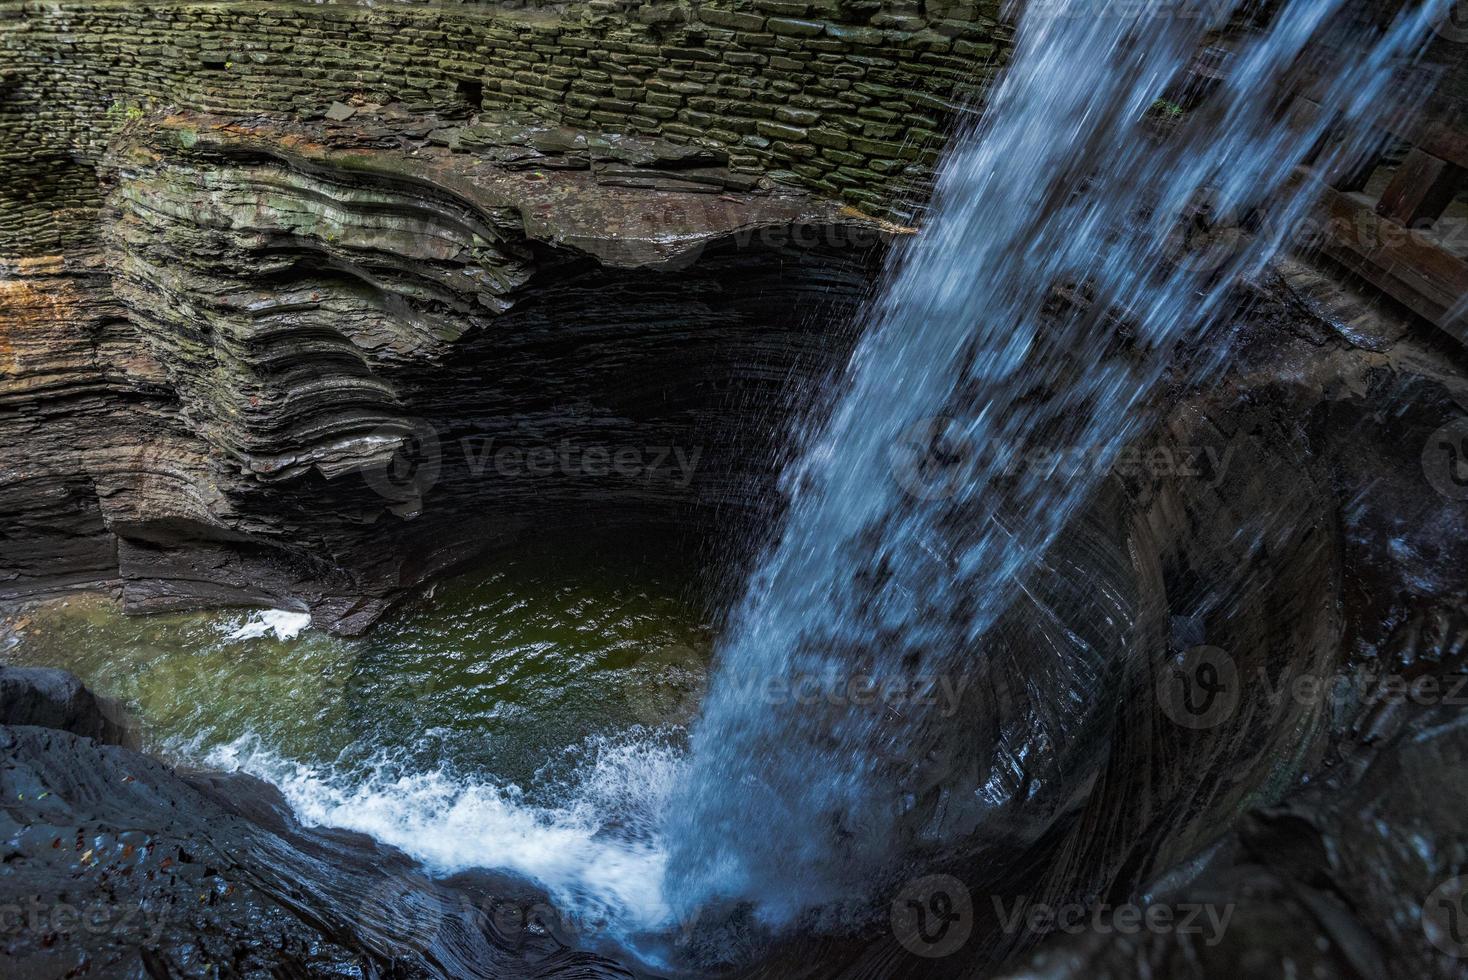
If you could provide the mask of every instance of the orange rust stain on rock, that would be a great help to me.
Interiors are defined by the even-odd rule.
[[[80,312],[80,302],[74,286],[64,279],[48,278],[0,280],[0,377],[21,374],[21,350],[27,347],[36,347],[35,341],[78,316]]]

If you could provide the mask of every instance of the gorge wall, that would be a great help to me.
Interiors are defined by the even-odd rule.
[[[888,243],[919,220],[942,135],[1002,62],[1009,39],[994,4],[770,1],[635,5],[601,1],[530,8],[468,4],[55,2],[0,6],[0,514],[0,601],[108,586],[135,612],[242,603],[308,609],[320,627],[357,633],[424,582],[495,550],[604,535],[637,553],[726,551],[765,525],[783,432],[819,379],[845,358]],[[973,881],[1045,904],[1168,887],[1214,889],[1263,922],[1201,952],[1164,936],[1070,949],[1059,977],[1109,965],[1122,977],[1205,956],[1217,976],[1306,961],[1325,975],[1376,975],[1399,947],[1423,976],[1459,974],[1417,938],[1421,896],[1457,869],[1461,781],[1462,725],[1448,710],[1382,717],[1366,680],[1380,670],[1451,683],[1468,657],[1459,496],[1422,490],[1423,446],[1468,407],[1461,352],[1343,295],[1330,275],[1270,273],[1239,292],[1237,357],[1206,392],[1167,392],[1175,409],[1141,449],[1168,459],[1225,461],[1207,472],[1137,472],[1112,479],[1006,626],[999,658],[965,713],[899,758],[922,778],[901,828],[904,848],[935,853]],[[438,888],[364,838],[301,833],[265,787],[201,778],[185,783],[159,766],[43,733],[0,712],[0,737],[22,763],[7,800],[48,779],[85,783],[38,826],[139,829],[200,813],[183,831],[219,855],[254,851],[245,903],[280,904],[331,940],[324,948],[292,921],[198,945],[240,958],[290,943],[332,962],[388,962],[382,975],[502,975],[521,966],[448,913],[443,937],[404,962],[394,924],[357,907],[400,871],[411,895]],[[1252,679],[1248,712],[1214,731],[1181,731],[1154,693],[1203,642],[1232,651]],[[973,976],[970,957],[914,957],[885,927],[844,944],[798,936],[770,970],[794,974],[825,958],[835,975]],[[1008,836],[974,839],[972,814],[949,801],[981,783],[973,732],[1014,747]],[[1240,832],[1237,817],[1278,799],[1302,769],[1346,787],[1370,765],[1381,778],[1344,805],[1321,795]],[[1087,608],[1114,597],[1128,629],[1064,636],[1047,608]],[[63,889],[71,870],[50,829],[24,839],[21,856]],[[626,974],[543,936],[546,975]],[[1350,681],[1347,702],[1265,698],[1297,679]],[[971,953],[996,963],[1032,942],[984,920]],[[1050,724],[1046,696],[1086,705],[1069,728]],[[1169,875],[1215,841],[1197,885]],[[328,854],[347,877],[301,875],[324,862]],[[1432,784],[1442,800],[1423,803],[1401,789]],[[1034,685],[1036,708],[1010,690],[1016,677]],[[1082,671],[1085,640],[1107,670]],[[1288,902],[1253,901],[1261,882]]]
[[[554,531],[642,534],[650,549],[675,550],[759,504],[773,465],[768,432],[792,411],[801,380],[830,368],[889,227],[804,195],[748,191],[714,154],[636,138],[595,142],[579,131],[521,120],[494,129],[499,161],[434,144],[488,133],[396,110],[336,127],[186,114],[131,123],[107,158],[103,250],[30,265],[6,311],[11,360],[1,385],[8,409],[0,420],[9,444],[25,447],[0,489],[0,510],[7,514],[6,592],[24,597],[98,582],[114,585],[136,611],[237,603],[310,608],[320,624],[355,632],[414,584],[495,548]],[[89,260],[108,274],[82,275]]]
[[[994,0],[920,3],[915,0],[760,0],[754,3],[625,3],[609,0],[520,9],[496,4],[319,4],[287,2],[139,3],[124,0],[0,4],[0,164],[16,175],[0,193],[0,254],[25,251],[45,239],[59,244],[70,233],[64,213],[47,223],[45,214],[98,204],[84,169],[99,161],[108,136],[129,115],[171,105],[227,114],[284,113],[309,116],[351,96],[423,110],[465,114],[482,108],[526,110],[547,121],[728,149],[732,169],[811,189],[870,210],[910,208],[920,198],[954,107],[974,97],[996,69],[1007,37]]]
[[[900,2],[508,5],[133,2],[0,3],[0,266],[6,270],[0,373],[0,429],[16,452],[0,479],[5,542],[0,595],[14,598],[107,584],[137,611],[227,603],[310,606],[321,625],[360,630],[412,585],[523,534],[590,523],[697,551],[710,536],[727,538],[771,483],[775,438],[803,386],[844,356],[848,324],[878,270],[884,241],[924,200],[945,127],[992,75],[1008,38],[992,2],[915,7]],[[622,452],[621,477],[607,480],[601,458]]]

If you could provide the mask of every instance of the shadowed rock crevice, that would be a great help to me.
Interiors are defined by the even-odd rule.
[[[608,138],[511,116],[461,126],[389,109],[373,124],[178,116],[129,124],[108,157],[105,253],[109,277],[84,280],[100,293],[87,303],[65,277],[17,279],[16,290],[38,297],[20,325],[38,334],[70,318],[42,316],[70,302],[137,345],[125,383],[160,401],[112,428],[135,447],[126,455],[57,464],[57,472],[97,471],[69,493],[91,523],[56,529],[63,540],[88,527],[91,584],[119,582],[126,607],[141,612],[235,603],[310,608],[320,625],[356,632],[424,579],[549,529],[644,540],[648,553],[695,552],[759,511],[772,477],[771,447],[808,381],[837,364],[891,225],[798,193],[763,190],[720,168],[718,153],[632,137]],[[50,569],[15,569],[9,595],[43,594],[64,582]],[[10,488],[23,527],[44,506],[32,477]],[[119,410],[102,362],[91,362],[101,412]],[[669,191],[668,174],[698,187]],[[474,136],[471,151],[449,149]]]
[[[747,964],[737,976],[764,976],[820,959],[823,977],[1091,976],[1279,974],[1302,962],[1333,976],[1379,977],[1385,963],[1407,962],[1422,976],[1456,977],[1461,970],[1434,902],[1461,872],[1459,735],[1468,693],[1468,586],[1455,529],[1466,517],[1464,499],[1433,490],[1437,432],[1466,418],[1468,391],[1462,355],[1412,327],[1368,349],[1330,333],[1271,276],[1241,296],[1234,364],[1203,391],[1171,392],[1154,429],[1129,450],[1031,575],[985,645],[964,660],[968,694],[949,719],[938,715],[885,763],[906,779],[892,879],[867,928],[845,940],[761,939],[759,929],[712,915],[695,931],[689,954],[704,964]],[[902,924],[914,883],[938,871],[949,873],[948,900],[964,899],[960,956]],[[946,466],[963,473],[981,447],[947,445],[924,486],[940,485]],[[1178,918],[1163,927],[1118,926],[1111,912],[1127,903]],[[1224,926],[1175,927],[1193,913],[1227,917]],[[1055,465],[1045,453],[1015,465]]]

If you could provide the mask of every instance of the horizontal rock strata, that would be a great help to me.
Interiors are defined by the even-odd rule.
[[[342,122],[185,115],[131,122],[105,162],[105,276],[16,276],[8,343],[26,348],[0,382],[11,409],[0,420],[34,454],[0,486],[20,533],[76,558],[44,568],[22,547],[0,559],[4,595],[39,594],[72,581],[115,581],[135,611],[238,602],[312,609],[321,624],[356,631],[423,579],[534,533],[626,532],[658,547],[671,536],[701,536],[753,506],[768,484],[772,449],[806,379],[828,370],[850,341],[846,331],[894,226],[729,171],[726,154],[633,137],[605,137],[509,113],[455,121],[367,105]],[[52,442],[43,427],[47,411],[79,434]]]
[[[0,163],[31,189],[52,181],[58,160],[94,166],[110,132],[135,115],[173,105],[234,115],[267,112],[316,118],[351,97],[465,116],[482,109],[529,111],[547,121],[725,150],[735,171],[770,176],[868,209],[906,211],[922,200],[948,119],[983,90],[1008,48],[997,0],[964,0],[928,6],[883,0],[812,4],[780,0],[638,5],[596,0],[534,7],[508,3],[355,3],[85,0],[40,3],[0,0]],[[52,209],[96,204],[68,183],[13,211],[0,207],[0,255],[31,247],[38,222],[59,235]]]

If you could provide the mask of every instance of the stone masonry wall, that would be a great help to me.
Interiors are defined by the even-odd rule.
[[[96,203],[96,191],[75,172],[97,161],[111,132],[127,119],[156,109],[189,108],[236,114],[283,112],[309,116],[352,97],[448,113],[512,108],[603,132],[632,132],[727,148],[734,168],[802,186],[868,211],[908,217],[922,199],[952,114],[979,97],[1007,51],[1008,29],[998,22],[998,0],[738,0],[641,4],[591,0],[553,9],[471,4],[323,4],[292,2],[139,2],[132,0],[0,2],[0,254],[22,254],[65,239],[65,228],[44,228]]]

